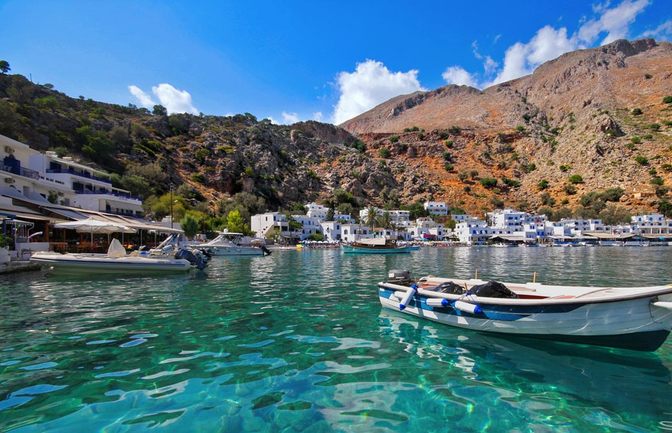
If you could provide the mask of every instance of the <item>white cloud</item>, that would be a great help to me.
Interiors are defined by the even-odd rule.
[[[538,66],[567,52],[586,47],[593,46],[601,35],[605,35],[600,44],[606,44],[618,39],[628,37],[630,26],[641,12],[650,4],[650,0],[624,0],[616,6],[610,8],[609,0],[602,3],[593,4],[593,12],[599,15],[592,19],[582,19],[577,31],[570,35],[566,27],[556,28],[550,25],[540,28],[528,42],[517,42],[506,49],[502,68],[489,56],[485,56],[480,53],[476,42],[471,43],[475,57],[483,62],[484,73],[482,81],[475,87],[484,87],[510,80],[532,73]],[[459,77],[463,80],[469,79],[479,83],[478,75],[469,72],[458,66],[450,66],[443,75],[447,82],[446,74],[450,71],[449,76],[455,78]],[[672,36],[672,19],[653,30],[646,32],[641,36],[655,36],[663,39],[667,35]]]
[[[149,108],[157,104],[153,100],[150,95],[149,95],[143,91],[138,87],[134,85],[130,85],[128,88],[129,92],[135,97],[141,106]]]
[[[322,112],[318,111],[319,112],[314,112],[312,115],[312,119],[315,121],[320,122],[324,119],[322,118],[324,117]]]
[[[271,124],[278,125],[279,123],[278,121],[271,116],[268,116],[264,119],[268,119],[271,123]]]
[[[152,87],[152,92],[160,105],[164,106],[169,114],[176,113],[183,113],[198,114],[199,112],[192,102],[191,94],[185,90],[180,90],[167,83],[163,83]],[[150,108],[157,104],[151,96],[135,85],[130,85],[128,88],[130,93],[134,96],[141,105],[145,107]]]
[[[413,69],[406,72],[392,72],[381,62],[373,60],[368,60],[358,63],[354,72],[340,72],[337,76],[337,83],[340,95],[333,114],[333,120],[335,124],[339,124],[360,114],[389,99],[398,95],[411,93],[423,89],[417,77],[418,71]]]
[[[601,14],[599,18],[588,21],[582,25],[578,32],[579,39],[588,43],[593,43],[601,33],[607,33],[606,37],[602,40],[601,44],[606,44],[628,36],[629,27],[635,20],[638,14],[642,12],[651,2],[648,0],[625,0],[615,7],[610,9],[604,4],[599,10]]]
[[[464,68],[457,66],[450,66],[443,72],[442,77],[447,84],[464,85],[474,87],[478,86],[476,80],[469,72],[467,72]]]
[[[672,39],[672,20],[668,20],[654,29],[645,31],[641,36],[644,37],[652,37],[658,39]]]
[[[284,112],[284,110],[281,114],[283,121],[284,124],[291,124],[296,123],[300,121],[299,117],[297,113],[292,113]]]

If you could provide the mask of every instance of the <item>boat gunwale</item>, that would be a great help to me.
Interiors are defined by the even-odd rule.
[[[603,303],[617,302],[656,297],[661,295],[672,294],[672,284],[667,285],[631,288],[621,288],[624,289],[644,289],[647,291],[634,292],[622,294],[611,294],[597,298],[580,297],[566,298],[556,298],[550,297],[539,299],[501,298],[480,297],[475,295],[456,295],[437,292],[420,288],[417,289],[417,294],[430,298],[444,298],[451,301],[459,300],[471,303],[486,305],[525,306],[533,306],[579,304],[581,305]],[[383,289],[402,290],[408,291],[411,287],[383,282],[379,282],[378,287]],[[586,288],[592,288],[602,290],[619,289],[615,287],[606,287],[600,288],[596,287],[566,286],[548,286],[536,284],[536,287],[551,287],[581,289]],[[522,286],[515,283],[502,283],[508,287]],[[467,280],[454,280],[446,279],[446,281],[469,281]]]

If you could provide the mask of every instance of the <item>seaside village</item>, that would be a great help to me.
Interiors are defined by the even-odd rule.
[[[142,245],[154,246],[172,233],[182,233],[179,224],[171,222],[170,218],[157,222],[144,220],[142,201],[128,192],[112,186],[111,175],[50,151],[42,153],[8,137],[0,136],[0,226],[3,242],[0,246],[0,263],[29,260],[31,254],[38,251],[77,252],[105,251],[106,245],[100,245],[101,231],[96,231],[96,238],[86,230],[61,228],[63,223],[86,220],[94,220],[120,229],[109,229],[101,240],[109,240],[111,234],[115,238],[133,240],[134,244],[126,244],[128,249]],[[672,239],[672,220],[655,213],[633,216],[630,225],[607,226],[598,219],[566,219],[551,222],[544,216],[508,209],[498,210],[481,215],[455,214],[445,202],[429,201],[423,204],[427,216],[412,220],[409,210],[386,210],[370,207],[362,209],[358,215],[330,214],[330,208],[314,203],[305,204],[305,214],[289,215],[278,212],[268,212],[251,216],[250,227],[256,237],[290,245],[301,243],[312,246],[345,244],[372,238],[383,238],[409,242],[420,242],[430,245],[536,245],[668,245]],[[385,220],[385,227],[380,227],[375,222]],[[376,212],[378,218],[370,218],[369,212]]]

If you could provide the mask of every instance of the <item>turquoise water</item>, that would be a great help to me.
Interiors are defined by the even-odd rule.
[[[29,274],[0,278],[0,431],[25,432],[352,432],[633,432],[672,431],[672,338],[656,353],[641,353],[521,339],[513,341],[464,331],[381,310],[375,285],[392,268],[411,269],[415,275],[434,274],[470,277],[476,267],[481,277],[526,282],[536,270],[540,281],[550,283],[636,285],[672,282],[672,248],[480,248],[422,249],[406,256],[346,256],[335,250],[309,251],[279,251],[268,257],[214,259],[206,275],[104,279],[63,278]]]

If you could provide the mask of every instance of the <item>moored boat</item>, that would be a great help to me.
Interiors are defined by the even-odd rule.
[[[127,255],[118,240],[114,239],[110,246],[107,254],[76,254],[68,253],[64,254],[52,252],[38,252],[32,255],[30,261],[40,265],[52,272],[65,273],[128,273],[138,272],[142,273],[155,272],[187,272],[193,268],[204,269],[207,264],[207,259],[196,255],[189,250],[179,250],[177,254],[164,256],[158,255],[145,256],[138,254]]]
[[[354,242],[349,245],[342,245],[343,252],[347,254],[388,254],[409,253],[418,249],[412,246],[400,246],[393,240],[389,240],[382,238],[375,238],[373,239],[364,239]]]
[[[672,285],[622,288],[604,287],[556,286],[529,283],[524,284],[488,282],[476,279],[469,280],[426,277],[413,282],[407,272],[391,271],[389,281],[379,283],[379,299],[383,307],[453,326],[479,331],[548,339],[562,341],[647,351],[654,351],[663,344],[672,329]]]
[[[254,256],[267,255],[271,254],[270,250],[266,248],[262,240],[254,240],[240,233],[229,232],[225,230],[219,234],[216,238],[208,242],[194,246],[194,248],[201,249],[214,256]]]

